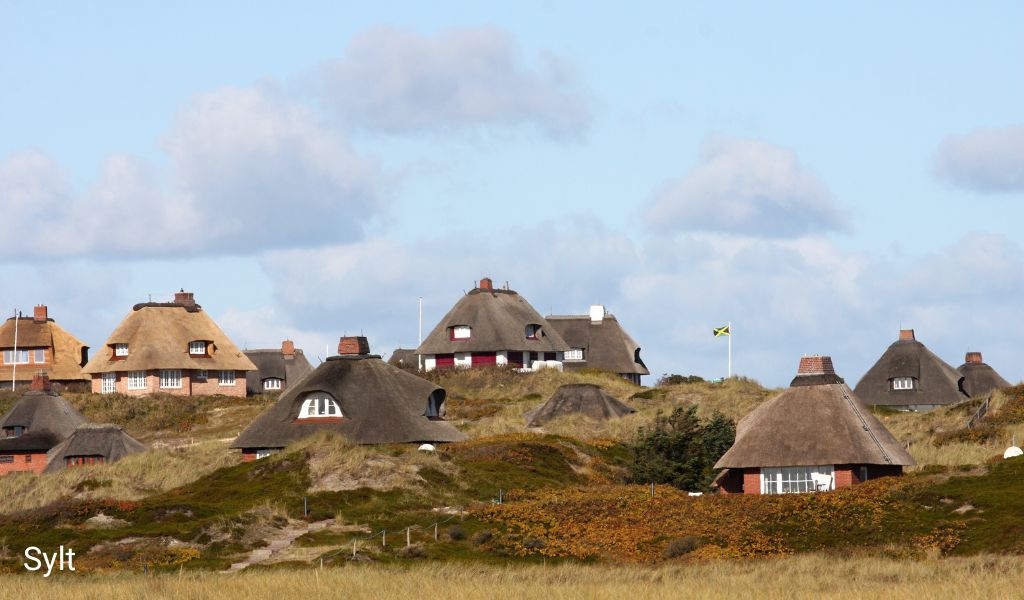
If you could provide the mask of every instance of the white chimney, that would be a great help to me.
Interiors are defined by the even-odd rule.
[[[605,315],[605,307],[602,305],[591,305],[589,313],[590,315],[590,319],[592,323],[601,323]]]

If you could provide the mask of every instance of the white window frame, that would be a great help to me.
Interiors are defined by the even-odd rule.
[[[160,383],[159,387],[162,389],[182,389],[182,378],[180,369],[168,369],[160,371]]]
[[[4,350],[4,364],[29,364],[29,350],[18,349],[17,351],[13,350]]]
[[[208,370],[204,369],[199,369],[201,370],[196,370],[195,377],[196,381],[206,381],[208,378]]]
[[[42,364],[46,362],[46,349],[34,349],[33,354],[33,362],[36,364]]]
[[[470,326],[462,325],[458,325],[451,328],[451,340],[461,340],[470,339],[472,335],[472,329]]]
[[[129,355],[129,347],[127,343],[115,343],[114,346],[114,357],[125,357]]]
[[[893,385],[893,390],[910,390],[914,389],[914,378],[910,377],[896,377],[892,379]]]
[[[116,392],[117,374],[116,372],[106,372],[101,374],[101,388],[100,393],[104,393],[104,394]]]
[[[835,474],[834,465],[817,465],[813,466],[775,467],[761,467],[760,474],[761,494],[767,494],[802,493],[820,491],[829,491],[835,489]]]
[[[283,380],[279,378],[268,378],[263,381],[263,389],[266,391],[278,391],[282,389],[283,384]]]
[[[148,389],[148,379],[146,371],[131,371],[126,373],[127,385],[127,390],[144,390]]]
[[[568,361],[571,360],[584,360],[584,348],[572,348],[564,354],[564,360]]]
[[[207,355],[207,342],[203,341],[190,341],[188,349],[189,355],[196,356],[203,356]]]
[[[336,399],[323,392],[312,394],[304,400],[299,412],[298,418],[302,419],[307,418],[320,418],[329,417],[340,418],[344,416]]]
[[[234,386],[236,382],[235,370],[221,370],[219,376],[218,384],[221,386]]]

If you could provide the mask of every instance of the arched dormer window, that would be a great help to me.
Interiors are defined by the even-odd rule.
[[[893,390],[913,390],[916,386],[916,380],[912,377],[896,377],[891,380]]]
[[[325,392],[315,392],[308,394],[301,407],[298,416],[299,419],[328,417],[339,418],[344,416],[336,400],[329,394]]]
[[[541,325],[537,324],[528,324],[525,328],[525,335],[526,339],[535,340],[540,338],[542,334],[541,331]]]
[[[432,420],[443,420],[445,415],[445,410],[444,403],[446,396],[446,392],[442,389],[437,389],[428,396],[426,410],[424,414],[428,418]]]
[[[449,340],[462,340],[471,338],[471,327],[467,325],[456,325],[448,328],[449,336]]]

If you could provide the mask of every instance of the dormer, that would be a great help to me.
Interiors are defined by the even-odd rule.
[[[129,345],[126,343],[115,343],[111,344],[112,352],[112,357],[115,359],[126,359],[129,355]]]
[[[337,401],[329,393],[321,391],[316,391],[308,394],[302,404],[298,414],[297,419],[337,418],[343,418],[344,416]]]
[[[210,357],[212,354],[213,346],[213,342],[208,340],[193,340],[188,343],[188,353],[190,357],[198,358],[205,357]]]
[[[540,324],[528,324],[525,328],[525,335],[526,339],[531,340],[537,340],[541,338],[543,334],[542,333]]]
[[[455,325],[448,328],[449,340],[453,341],[470,339],[472,334],[471,327],[467,325]]]

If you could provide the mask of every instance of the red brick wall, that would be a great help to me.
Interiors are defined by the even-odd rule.
[[[760,494],[760,468],[745,468],[743,474],[743,494]]]
[[[836,489],[847,487],[849,487],[859,482],[858,472],[858,467],[854,465],[836,465],[834,472]]]
[[[246,394],[245,371],[235,371],[235,381],[233,385],[220,385],[220,370],[209,370],[207,381],[195,380],[194,371],[182,370],[181,388],[160,388],[160,371],[148,371],[147,376],[147,388],[140,390],[129,390],[127,372],[118,372],[118,379],[115,385],[115,392],[133,396],[139,396],[157,392],[183,396],[198,395],[224,395],[244,398]],[[102,387],[102,378],[100,374],[94,374],[92,378],[92,391],[100,394]]]
[[[15,472],[33,472],[39,474],[47,467],[47,458],[46,453],[11,453],[4,456],[13,456],[14,460],[12,463],[0,463],[0,475]]]
[[[242,458],[244,462],[250,462],[256,460],[256,452],[243,451]]]

